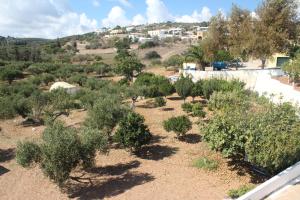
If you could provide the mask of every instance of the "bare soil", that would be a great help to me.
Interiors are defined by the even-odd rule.
[[[144,116],[147,124],[154,137],[151,143],[143,148],[138,155],[133,155],[122,149],[114,148],[106,155],[97,155],[96,162],[96,167],[88,171],[76,170],[71,176],[81,176],[80,182],[71,180],[62,191],[46,177],[37,166],[32,169],[24,169],[16,164],[15,157],[15,148],[18,141],[27,139],[38,140],[44,128],[43,126],[37,127],[23,127],[19,125],[21,119],[1,121],[0,144],[1,153],[0,168],[0,199],[67,199],[71,198],[82,199],[128,199],[132,200],[149,199],[170,199],[174,200],[191,199],[224,199],[228,190],[250,183],[256,183],[259,179],[251,174],[247,169],[239,165],[233,165],[230,161],[225,159],[218,153],[211,151],[203,140],[196,123],[183,142],[175,139],[175,134],[164,131],[161,123],[170,117],[184,114],[180,105],[184,102],[176,95],[168,98],[167,105],[163,108],[151,108],[147,105],[146,100],[142,100],[137,103],[136,111]],[[212,172],[192,167],[193,160],[202,156],[206,156],[219,162],[219,168]],[[62,118],[68,126],[80,126],[86,116],[86,111],[75,111],[67,118]],[[197,118],[192,118],[193,122],[197,122]]]

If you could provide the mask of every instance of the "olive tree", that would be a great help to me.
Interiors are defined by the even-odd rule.
[[[81,165],[84,167],[92,167],[94,163],[95,154],[98,150],[102,152],[106,151],[106,138],[96,130],[86,129],[78,130],[65,127],[61,122],[56,122],[45,129],[41,143],[23,142],[18,144],[16,157],[18,164],[24,167],[30,167],[37,163],[41,168],[45,175],[62,187],[69,178],[80,179],[80,177],[71,177],[70,174],[74,169]]]

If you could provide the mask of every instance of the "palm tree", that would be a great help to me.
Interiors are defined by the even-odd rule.
[[[188,52],[186,56],[186,60],[188,58],[190,58],[196,62],[200,67],[201,70],[204,71],[205,71],[205,63],[204,52],[201,46],[199,45],[195,45],[191,46],[188,50]]]

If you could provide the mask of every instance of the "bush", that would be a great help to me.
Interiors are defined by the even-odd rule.
[[[173,55],[163,62],[163,64],[165,67],[169,67],[171,66],[180,68],[180,66],[181,68],[184,62],[184,60],[183,56],[179,55]]]
[[[235,90],[237,91],[228,92],[224,92],[222,91],[218,92],[214,92],[211,96],[208,104],[208,108],[211,110],[222,110],[230,108],[234,106],[242,109],[249,108],[250,104],[250,99],[251,97],[246,95],[245,91],[241,91]]]
[[[39,146],[39,145],[36,144],[31,142],[21,142],[23,143],[18,143],[17,147],[16,158],[17,163],[23,167],[28,167],[33,163],[35,162],[36,163],[40,161],[41,157],[41,150]]]
[[[168,79],[162,76],[155,76],[154,74],[150,73],[141,73],[137,78],[134,84],[134,86],[138,88],[140,92],[140,96],[148,97],[152,98],[162,96],[166,96],[171,94],[174,92],[174,88],[173,86]]]
[[[167,132],[171,132],[171,131],[175,132],[178,138],[184,136],[192,127],[192,123],[187,116],[181,116],[177,117],[173,117],[163,122],[163,126],[164,128]]]
[[[150,59],[148,60],[153,59],[159,59],[162,57],[155,51],[149,51],[151,52],[147,52],[145,55],[145,59]]]
[[[235,109],[231,109],[224,112],[215,113],[208,123],[208,124],[202,127],[201,132],[204,136],[203,135],[204,140],[208,143],[211,149],[219,151],[226,157],[231,157],[243,159],[245,155],[245,144],[247,140],[247,134],[249,127],[250,115],[251,113],[245,111],[241,112]]]
[[[146,41],[146,42],[139,45],[139,49],[140,49],[152,48],[157,46],[160,44],[158,42],[150,41]]]
[[[209,99],[212,94],[216,91],[228,91],[239,90],[243,90],[243,89],[245,85],[243,82],[237,81],[239,80],[228,81],[221,79],[214,78],[214,79],[203,80],[202,88],[203,94],[206,99]]]
[[[86,85],[85,84],[87,80],[87,77],[84,75],[80,74],[76,74],[72,76],[68,79],[69,82],[77,84],[80,86]]]
[[[200,80],[201,81],[197,81],[194,85],[191,91],[191,94],[190,94],[193,99],[194,102],[194,98],[198,96],[202,96],[203,95],[203,91],[202,86],[203,82]]]
[[[54,82],[55,80],[55,76],[54,76],[51,74],[45,73],[47,74],[43,74],[41,77],[41,80],[47,87],[50,82]]]
[[[118,97],[114,95],[111,95],[103,98],[98,98],[94,105],[88,112],[88,116],[85,122],[86,125],[93,128],[100,130],[103,130],[109,136],[114,128],[123,117],[125,115],[126,111],[125,107],[122,106]]]
[[[8,81],[9,84],[11,84],[13,80],[20,78],[23,78],[23,73],[19,70],[11,68],[5,67],[5,68],[1,70],[0,75],[1,80],[6,81]]]
[[[239,105],[236,103],[226,106],[226,109],[219,111],[215,111],[213,116],[206,125],[201,128],[204,135],[204,140],[208,142],[209,146],[213,149],[222,152],[224,156],[242,160],[246,159],[250,163],[264,169],[270,174],[275,174],[283,170],[297,162],[300,158],[300,120],[296,113],[299,113],[298,109],[287,103],[276,105],[267,101],[263,98],[259,98],[252,94],[243,98],[251,100],[250,102]],[[222,94],[225,99],[225,102],[228,97]],[[222,98],[217,100],[221,102]],[[230,101],[234,98],[230,97]]]
[[[300,159],[300,120],[298,114],[299,110],[288,103],[277,105],[272,105],[258,113],[251,119],[246,142],[245,149],[248,161],[265,169],[272,174],[276,174],[299,161]]]
[[[204,118],[206,116],[206,112],[202,109],[204,108],[201,103],[197,103],[193,105],[192,110],[192,116],[197,117],[199,117]]]
[[[93,166],[96,150],[104,151],[106,146],[106,139],[96,130],[86,129],[82,129],[82,131],[79,135],[76,129],[71,128],[67,128],[61,123],[56,122],[46,128],[43,134],[42,143],[39,145],[32,143],[22,143],[18,145],[17,154],[17,160],[19,164],[25,167],[29,167],[34,162],[39,164],[44,174],[60,186],[62,186],[70,176],[71,171],[80,165],[87,167]]]
[[[113,71],[112,70],[112,69],[110,65],[106,64],[101,62],[102,63],[98,63],[94,64],[94,71],[98,74],[102,76],[103,76]]]
[[[136,113],[132,112],[129,112],[126,117],[121,120],[119,126],[118,130],[116,132],[115,137],[115,141],[119,143],[123,146],[130,149],[135,151],[142,147],[142,145],[148,144],[150,142],[151,138],[151,133],[150,133],[148,128],[144,123],[144,118],[140,115]]]
[[[156,97],[155,100],[155,106],[158,107],[162,107],[166,105],[166,102],[164,98],[162,97]]]
[[[228,194],[229,196],[230,197],[234,199],[238,198],[242,196],[248,192],[255,188],[255,186],[253,185],[244,185],[240,187],[241,188],[229,190]]]
[[[184,99],[184,103],[185,101],[185,100],[190,94],[191,96],[191,92],[194,85],[192,81],[189,77],[181,77],[175,84],[175,88],[178,95]]]
[[[15,117],[16,113],[12,99],[9,97],[0,97],[0,119],[10,119],[14,117]]]
[[[187,114],[191,113],[193,109],[193,105],[190,103],[183,103],[181,106],[181,107],[185,113],[186,112]]]
[[[214,160],[204,157],[202,158],[197,159],[193,162],[193,166],[197,168],[201,169],[210,170],[208,171],[216,170],[218,167],[218,162]]]

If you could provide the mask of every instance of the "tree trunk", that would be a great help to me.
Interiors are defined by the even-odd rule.
[[[203,71],[205,71],[205,65],[203,63],[199,62],[198,65],[200,66],[200,70]]]
[[[261,60],[262,64],[261,68],[264,69],[265,68],[266,58],[262,58]]]

